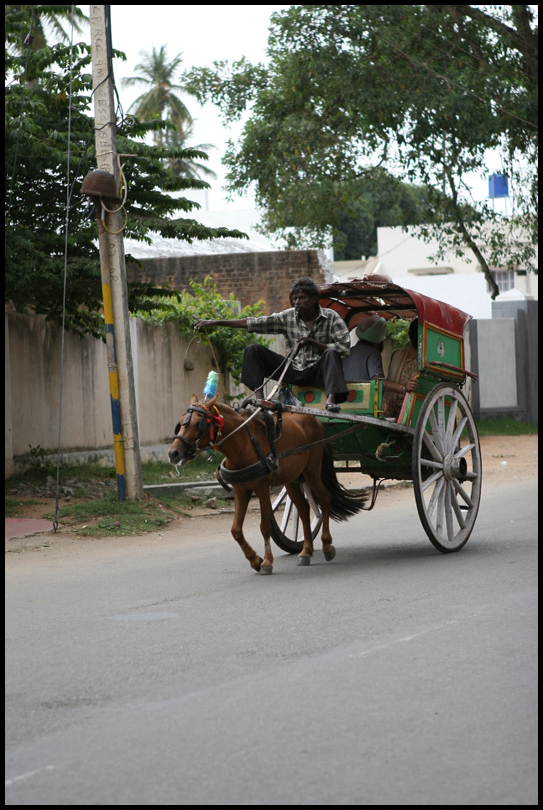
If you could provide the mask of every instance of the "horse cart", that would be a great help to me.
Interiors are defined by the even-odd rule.
[[[476,425],[467,399],[462,389],[468,377],[475,377],[465,368],[464,329],[471,316],[447,304],[394,284],[387,277],[369,277],[361,281],[339,282],[318,287],[320,305],[338,311],[351,331],[367,315],[378,314],[385,318],[418,319],[417,363],[418,369],[418,390],[404,395],[399,415],[387,419],[383,413],[383,380],[348,383],[349,395],[339,414],[331,414],[324,408],[325,392],[319,389],[288,386],[291,393],[300,404],[286,406],[290,412],[312,414],[323,424],[332,452],[337,473],[361,473],[373,479],[373,491],[369,509],[374,507],[380,484],[387,479],[412,481],[419,516],[423,527],[433,545],[443,553],[458,551],[467,541],[474,527],[480,500],[482,476],[480,447]],[[282,550],[295,554],[302,549],[299,514],[284,487],[272,503],[272,538]],[[303,486],[311,511],[311,529],[314,538],[319,533],[322,518],[320,509],[309,487]]]
[[[220,482],[235,489],[235,514],[231,532],[253,569],[266,575],[273,572],[272,540],[285,552],[298,553],[299,565],[308,565],[313,555],[313,541],[320,532],[325,560],[333,560],[335,553],[328,520],[345,520],[361,510],[373,508],[380,485],[385,479],[412,480],[420,519],[431,542],[443,553],[457,551],[467,542],[476,520],[481,490],[481,457],[476,425],[466,397],[461,389],[470,373],[465,367],[463,333],[470,316],[453,307],[393,284],[389,278],[372,276],[360,281],[319,286],[320,305],[337,311],[351,330],[370,315],[405,319],[417,324],[417,390],[406,393],[398,413],[391,417],[384,415],[383,380],[348,382],[348,397],[338,414],[325,408],[326,392],[317,388],[284,387],[274,403],[277,384],[267,400],[251,401],[251,407],[233,408],[217,401],[217,386],[200,402],[196,394],[177,425],[168,457],[173,464],[184,464],[206,449],[212,454],[217,448],[225,455],[217,471]],[[243,524],[252,494],[259,498],[264,557],[258,555],[244,537]],[[373,479],[373,492],[351,490],[339,484],[338,473],[361,473]]]

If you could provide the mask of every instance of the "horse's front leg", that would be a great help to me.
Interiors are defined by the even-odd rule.
[[[260,574],[271,574],[273,570],[273,557],[271,549],[271,504],[269,490],[269,482],[266,480],[261,482],[255,487],[255,491],[259,498],[261,519],[260,528],[264,541],[265,552],[260,569]]]
[[[286,486],[288,494],[296,508],[303,527],[304,540],[302,550],[298,556],[299,561],[297,565],[304,566],[309,565],[314,551],[309,506],[302,491],[298,485],[294,483]]]
[[[231,529],[232,535],[239,545],[245,556],[254,570],[260,573],[263,560],[247,542],[243,533],[243,525],[250,500],[251,494],[251,490],[244,487],[235,486],[235,509],[234,520]]]

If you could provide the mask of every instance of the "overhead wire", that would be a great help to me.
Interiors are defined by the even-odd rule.
[[[62,312],[60,380],[57,455],[56,484],[55,513],[53,524],[54,531],[57,531],[59,523],[60,464],[61,456],[60,446],[61,442],[63,385],[65,344],[65,325],[68,257],[69,237],[69,222],[71,195],[73,188],[70,184],[71,133],[72,105],[73,65],[73,37],[74,27],[73,4],[71,10],[71,27],[70,50],[70,74],[68,100],[68,128],[67,151],[66,186],[67,197],[66,202],[65,237],[64,266]]]

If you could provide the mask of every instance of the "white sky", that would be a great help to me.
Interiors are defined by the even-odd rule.
[[[170,59],[182,53],[184,68],[211,66],[215,60],[235,61],[244,56],[253,63],[265,61],[269,21],[271,13],[289,6],[251,5],[111,5],[111,23],[113,47],[125,53],[128,61],[114,60],[114,71],[117,88],[125,114],[135,99],[143,92],[143,87],[123,88],[121,78],[135,75],[134,69],[140,60],[140,52],[165,45]],[[210,104],[201,107],[192,96],[182,96],[195,120],[194,137],[190,145],[213,144],[218,148],[208,150],[209,160],[206,165],[217,173],[217,181],[210,180],[211,188],[208,193],[209,210],[253,207],[253,198],[249,196],[228,201],[226,192],[222,190],[225,172],[221,162],[228,138],[236,139],[241,131],[241,124],[224,129],[217,108]],[[480,178],[472,177],[471,182],[472,192],[477,199],[485,199],[488,193],[488,177]],[[489,159],[488,174],[500,171],[498,160]],[[504,201],[495,200],[496,210],[503,211]],[[88,16],[90,6],[80,6]],[[90,43],[90,32],[87,38]]]
[[[111,5],[112,47],[125,53],[127,61],[114,60],[114,73],[118,93],[125,114],[133,102],[144,90],[144,86],[123,88],[121,78],[136,75],[134,69],[140,60],[140,51],[151,51],[165,45],[169,59],[181,54],[183,58],[182,68],[212,66],[213,61],[222,60],[234,61],[244,56],[252,63],[264,62],[270,14],[287,6],[250,5]],[[218,148],[208,150],[209,160],[204,164],[217,173],[217,180],[206,180],[212,184],[207,196],[210,210],[253,207],[253,197],[235,198],[234,202],[227,202],[227,195],[220,189],[224,184],[224,169],[221,164],[227,141],[241,132],[241,125],[227,130],[223,126],[217,109],[212,103],[201,107],[193,97],[179,93],[195,120],[194,137],[189,145],[213,144]],[[89,6],[80,6],[85,13],[89,15]]]

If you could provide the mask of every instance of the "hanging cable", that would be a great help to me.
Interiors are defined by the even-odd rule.
[[[55,513],[53,527],[56,533],[59,523],[59,500],[60,478],[60,451],[62,416],[62,402],[64,367],[65,323],[67,279],[68,246],[69,228],[69,217],[71,197],[70,176],[71,132],[72,97],[72,83],[73,77],[72,73],[73,53],[73,5],[71,11],[70,71],[69,92],[67,161],[66,180],[67,197],[66,204],[65,237],[64,266],[62,315],[61,340],[61,361],[59,403],[57,458]]]

